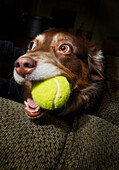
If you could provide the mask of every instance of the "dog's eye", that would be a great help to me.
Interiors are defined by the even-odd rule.
[[[35,41],[31,41],[28,46],[28,51],[30,51],[35,50],[33,49],[37,46]]]
[[[67,54],[69,54],[71,51],[71,49],[69,45],[65,44],[64,44],[60,46],[59,50],[64,53]]]
[[[36,46],[34,42],[31,42],[30,46],[30,50],[31,48],[33,50],[35,47]]]
[[[35,42],[31,42],[30,45],[30,50],[33,50],[36,46]]]

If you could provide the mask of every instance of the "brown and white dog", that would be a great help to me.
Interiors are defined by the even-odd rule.
[[[24,55],[18,58],[15,64],[14,73],[14,77],[15,81],[19,84],[23,84],[34,81],[39,80],[44,80],[58,75],[62,75],[66,77],[72,86],[72,92],[68,101],[66,105],[62,110],[58,112],[58,115],[65,115],[75,111],[83,107],[83,108],[88,109],[96,104],[98,98],[102,90],[102,86],[104,78],[103,56],[101,51],[94,43],[88,42],[84,40],[77,36],[73,35],[70,33],[61,31],[56,29],[51,29],[53,30],[48,30],[38,36],[32,41],[30,43],[28,47],[28,52]],[[47,111],[34,107],[30,106],[31,101],[29,102],[25,102],[27,107],[26,111],[30,117],[36,117],[43,114]]]

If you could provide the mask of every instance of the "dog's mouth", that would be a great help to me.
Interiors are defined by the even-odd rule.
[[[31,119],[36,119],[41,117],[48,112],[50,114],[55,115],[53,114],[58,115],[65,109],[65,106],[62,107],[54,110],[46,110],[36,105],[36,104],[33,100],[32,98],[28,98],[27,101],[24,101],[25,107],[26,105],[25,109],[27,116]]]
[[[41,81],[39,84],[39,81],[33,82],[30,83],[30,88],[31,96],[29,92],[29,94],[30,98],[27,98],[27,99],[24,103],[26,107],[25,106],[25,111],[28,117],[33,119],[34,118],[38,118],[42,116],[47,113],[49,114],[49,113],[54,115],[54,114],[58,116],[59,115],[66,109],[68,101],[70,96],[71,90],[71,85],[65,76],[58,76],[54,78],[50,78],[44,81]],[[48,89],[49,91],[46,90]]]
[[[37,118],[43,116],[45,112],[45,110],[36,105],[32,98],[28,98],[26,102],[25,100],[24,103],[26,107],[25,106],[26,114],[29,116],[27,117],[33,118]]]

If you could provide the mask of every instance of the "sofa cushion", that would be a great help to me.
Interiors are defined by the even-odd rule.
[[[0,165],[1,169],[40,169],[44,170],[49,169],[110,169],[119,169],[119,126],[119,115],[116,103],[110,98],[109,93],[105,93],[100,109],[97,113],[88,114],[77,111],[74,116],[70,116],[63,118],[54,117],[51,115],[45,115],[39,119],[35,120],[29,119],[25,114],[24,105],[4,98],[0,98],[0,125],[1,129],[0,138],[1,142],[0,147],[0,156],[1,154]]]

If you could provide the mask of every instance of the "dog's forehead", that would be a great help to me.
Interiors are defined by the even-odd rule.
[[[66,40],[70,41],[71,39],[71,35],[70,38],[67,34],[63,33],[59,33],[61,32],[52,34],[45,33],[41,34],[36,37],[37,40],[42,44],[46,42],[50,42],[52,44],[53,43],[57,43],[57,42],[62,40]]]
[[[57,34],[53,36],[52,42],[57,42],[61,40],[64,40],[66,37],[67,36],[62,33],[57,33]]]

